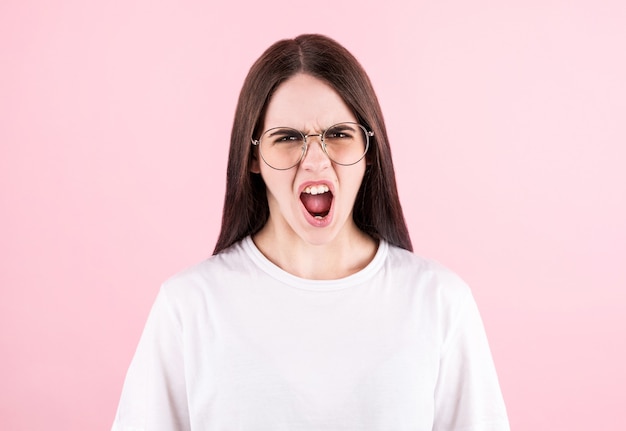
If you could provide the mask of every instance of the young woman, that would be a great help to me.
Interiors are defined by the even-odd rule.
[[[213,257],[167,281],[160,290],[127,376],[113,430],[270,430],[275,431],[372,430],[509,430],[507,417],[482,323],[468,287],[453,272],[414,255],[398,197],[388,141],[381,111],[369,79],[354,57],[335,41],[321,35],[304,35],[274,44],[253,64],[241,91],[231,136],[223,224]]]

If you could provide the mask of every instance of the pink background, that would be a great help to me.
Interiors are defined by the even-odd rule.
[[[465,278],[473,288],[486,325],[514,430],[625,430],[626,288],[626,3],[622,1],[473,1],[457,0],[388,2],[320,0],[312,3],[272,0],[247,4],[164,0],[85,1],[3,0],[0,4],[0,349],[0,430],[94,430],[110,428],[126,370],[156,292],[163,279],[211,254],[219,227],[229,133],[238,91],[251,63],[272,42],[304,32],[321,32],[336,38],[357,56],[371,76],[386,115],[403,203],[417,253],[442,261]]]

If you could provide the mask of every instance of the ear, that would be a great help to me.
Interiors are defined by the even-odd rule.
[[[252,157],[251,159],[249,168],[250,172],[257,174],[260,174],[260,164],[257,151],[253,151],[252,153]]]

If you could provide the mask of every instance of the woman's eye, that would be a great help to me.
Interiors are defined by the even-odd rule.
[[[343,139],[347,139],[352,138],[352,135],[348,133],[341,131],[331,131],[326,133],[326,138],[329,139],[336,139],[338,140]]]
[[[301,138],[295,135],[285,135],[283,136],[277,137],[277,139],[275,139],[275,143],[292,143],[301,140]]]
[[[285,130],[278,130],[268,135],[268,140],[271,144],[275,145],[282,144],[294,144],[298,143],[302,141],[302,137],[297,131]]]

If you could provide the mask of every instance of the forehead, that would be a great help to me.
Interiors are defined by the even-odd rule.
[[[271,98],[267,107],[264,122],[264,129],[282,126],[287,126],[308,131],[310,129],[319,130],[339,122],[356,121],[355,116],[339,94],[330,86],[321,80],[306,74],[297,74],[278,86]]]

